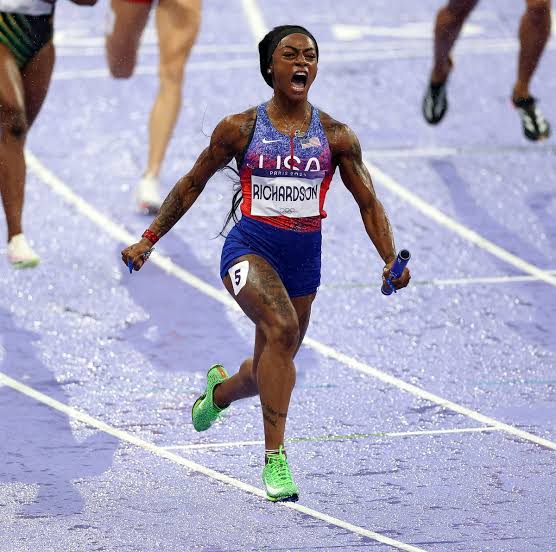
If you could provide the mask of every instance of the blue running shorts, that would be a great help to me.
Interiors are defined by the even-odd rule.
[[[290,297],[298,297],[308,295],[316,292],[320,284],[321,270],[321,251],[322,235],[320,230],[312,232],[300,232],[282,229],[244,216],[232,229],[227,236],[222,251],[220,267],[220,274],[223,279],[234,261],[243,255],[254,254],[263,258],[276,270]]]

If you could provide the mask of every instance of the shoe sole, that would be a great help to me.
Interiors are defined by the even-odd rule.
[[[438,116],[434,117],[431,119],[428,118],[426,112],[424,105],[423,104],[422,110],[422,114],[425,120],[429,125],[434,126],[439,124],[444,118],[448,110],[448,104],[446,101],[446,104],[442,112]]]
[[[267,499],[272,502],[274,503],[279,502],[297,502],[299,498],[299,494],[294,494],[287,497],[271,497],[267,494]]]

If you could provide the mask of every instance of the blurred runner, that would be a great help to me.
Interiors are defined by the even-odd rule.
[[[22,219],[26,170],[24,147],[28,131],[38,114],[47,94],[55,58],[55,53],[52,40],[53,28],[54,0],[0,0],[0,189],[4,211],[6,216],[8,245],[7,252],[9,262],[16,268],[35,267],[41,260],[29,244],[23,232]],[[97,0],[72,0],[75,4],[93,5]]]
[[[529,139],[535,141],[548,138],[550,134],[550,127],[537,105],[537,100],[530,94],[529,85],[550,34],[551,25],[550,0],[526,0],[526,10],[521,20],[519,32],[520,46],[517,79],[512,92],[512,101],[520,117],[524,134]],[[437,13],[434,43],[434,63],[429,84],[423,103],[423,115],[429,124],[439,124],[448,109],[447,90],[447,81],[453,66],[451,51],[465,21],[479,0],[451,0]]]
[[[149,150],[147,163],[144,173],[135,190],[135,199],[139,210],[147,214],[156,214],[161,205],[159,175],[168,144],[180,112],[185,65],[198,32],[201,19],[201,0],[159,0],[155,7],[156,25],[159,48],[159,89],[149,118]],[[109,68],[115,78],[128,78],[132,75],[136,62],[139,43],[153,4],[150,0],[111,0],[109,28],[106,38],[106,49]]]

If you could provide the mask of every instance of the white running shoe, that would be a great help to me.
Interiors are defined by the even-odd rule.
[[[29,268],[37,266],[40,262],[40,258],[31,247],[23,234],[17,234],[11,238],[11,239],[8,243],[7,251],[8,259],[14,268]]]
[[[160,183],[158,178],[150,175],[144,175],[139,182],[135,192],[135,197],[138,210],[143,214],[150,215],[156,215],[158,212],[162,204],[162,200],[159,194]]]

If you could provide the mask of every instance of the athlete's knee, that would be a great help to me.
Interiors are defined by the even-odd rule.
[[[22,109],[16,107],[1,105],[0,103],[0,137],[16,139],[17,140],[22,140],[25,138],[28,128],[27,119],[25,113]]]
[[[116,41],[111,37],[107,37],[106,42],[106,57],[109,70],[112,77],[119,79],[126,79],[132,76],[135,68],[137,55],[135,50],[126,44],[123,48],[120,40]]]
[[[181,87],[183,82],[184,77],[184,73],[185,61],[182,63],[161,63],[159,70],[159,76],[160,84],[162,88],[167,87]]]
[[[267,342],[270,346],[276,346],[283,350],[287,351],[294,352],[298,344],[300,335],[300,328],[296,317],[293,312],[291,315],[278,315],[267,325],[263,329]]]
[[[527,11],[529,15],[533,17],[541,20],[550,17],[551,0],[527,0]]]
[[[109,60],[108,66],[112,77],[118,79],[126,79],[130,78],[133,74],[135,66],[135,62],[123,58],[115,60]]]
[[[112,77],[118,79],[129,79],[133,74],[133,66],[132,68],[124,67],[114,67],[116,68],[111,68],[110,72]]]

